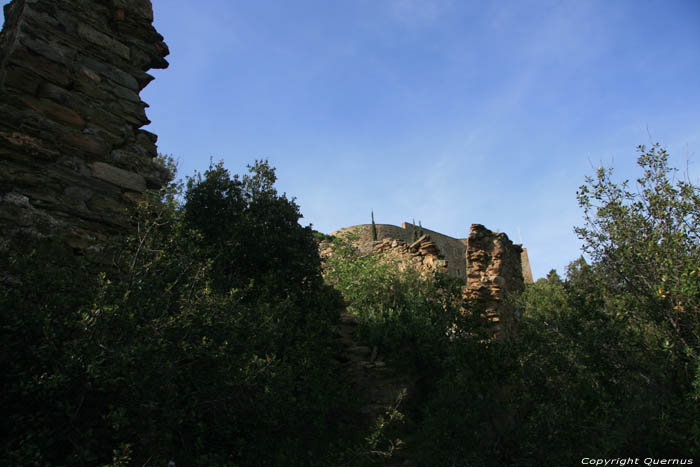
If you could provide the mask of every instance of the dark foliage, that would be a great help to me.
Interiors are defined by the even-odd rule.
[[[401,449],[408,449],[418,466],[574,465],[583,457],[687,458],[700,455],[700,266],[700,192],[689,180],[676,181],[664,150],[655,145],[638,158],[643,171],[635,191],[612,181],[611,171],[602,169],[578,191],[586,222],[578,230],[589,259],[572,262],[563,280],[553,271],[516,298],[522,313],[516,333],[496,340],[480,312],[461,302],[460,284],[442,275],[424,275],[372,257],[357,257],[349,242],[325,237],[299,224],[299,206],[274,190],[275,174],[266,162],[256,162],[245,177],[232,176],[220,164],[188,182],[182,204],[175,185],[142,204],[137,214],[138,231],[95,257],[73,257],[59,240],[32,246],[27,240],[3,243],[0,258],[0,363],[3,369],[0,463],[10,465],[165,465],[172,459],[179,465],[343,465],[388,458],[399,443],[387,434],[407,437]],[[366,449],[354,443],[367,434],[339,432],[335,421],[352,406],[338,372],[332,328],[343,302],[360,320],[361,337],[381,349],[395,368],[423,378],[421,390],[407,406],[392,410],[367,438]],[[334,254],[326,260],[323,282],[316,245],[320,240],[333,242]],[[391,430],[386,426],[401,422],[411,429]]]
[[[648,151],[642,147],[639,163],[643,170],[636,193],[629,190],[627,182],[616,184],[610,178],[612,171],[602,169],[579,190],[579,202],[584,209],[586,224],[577,229],[592,260],[590,265],[582,258],[572,263],[563,282],[554,271],[527,289],[518,302],[524,312],[515,335],[483,345],[467,340],[456,340],[438,389],[424,408],[425,420],[421,432],[421,465],[572,465],[584,458],[646,457],[687,459],[700,454],[700,407],[698,403],[700,334],[698,330],[698,313],[700,249],[697,232],[700,198],[698,188],[687,181],[674,181],[665,151],[656,145]]]
[[[96,278],[96,264],[81,258],[64,262],[51,251],[7,248],[3,253],[5,279],[1,285],[3,385],[2,463],[14,465],[144,465],[165,465],[172,459],[179,465],[328,465],[331,447],[338,444],[333,419],[345,400],[337,373],[331,325],[336,321],[340,300],[320,279],[319,260],[311,229],[299,226],[298,206],[273,190],[274,172],[266,163],[257,163],[243,180],[231,179],[220,164],[190,184],[180,207],[172,190],[142,205],[138,217],[138,233],[114,248],[114,263]]]
[[[418,466],[551,466],[579,464],[582,458],[644,457],[687,459],[700,455],[700,335],[698,305],[700,297],[699,188],[686,180],[675,180],[666,152],[657,145],[641,149],[639,164],[643,171],[633,192],[626,183],[613,183],[610,170],[602,169],[579,190],[579,202],[585,213],[585,224],[577,229],[591,262],[580,259],[571,263],[564,281],[554,271],[528,288],[516,301],[522,312],[515,334],[493,340],[478,311],[446,307],[433,283],[367,257],[358,258],[340,248],[337,263],[332,261],[326,275],[342,293],[361,322],[370,341],[396,351],[395,358],[433,380],[406,415],[415,430],[406,443]]]

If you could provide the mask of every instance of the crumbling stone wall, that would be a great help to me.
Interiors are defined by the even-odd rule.
[[[381,241],[375,242],[373,248],[373,254],[381,255],[388,261],[398,262],[400,267],[412,267],[423,273],[429,273],[435,271],[447,272],[447,262],[441,254],[437,246],[431,239],[429,235],[423,235],[414,242],[410,243],[394,239],[386,238]]]
[[[447,273],[455,277],[466,278],[465,244],[462,240],[453,238],[426,228],[422,228],[422,232],[430,237],[431,242],[433,242],[439,254],[445,262]],[[414,227],[417,233],[420,228],[409,223],[403,222],[402,227],[386,224],[376,224],[378,242],[387,239],[397,240],[411,244],[415,239],[413,235]],[[341,229],[333,235],[349,231],[354,232],[358,237],[355,244],[362,255],[372,253],[374,246],[372,241],[371,224],[363,224]]]
[[[523,291],[525,283],[532,283],[532,276],[526,250],[520,245],[514,243],[503,233],[495,233],[479,224],[473,224],[467,239],[455,239],[426,228],[421,229],[426,236],[412,246],[413,229],[418,227],[408,223],[403,223],[403,228],[391,225],[376,224],[378,242],[372,240],[370,224],[355,226],[342,229],[333,234],[341,234],[351,230],[357,237],[354,244],[360,254],[379,254],[388,255],[409,264],[413,264],[420,269],[437,267],[456,277],[466,278],[464,297],[489,318],[498,325],[498,329],[506,331],[516,322],[515,310],[508,299],[509,295]]]
[[[373,251],[374,245],[371,230],[371,224],[363,224],[340,229],[331,235],[340,235],[351,234],[357,237],[353,243],[360,254],[369,254]],[[400,227],[388,224],[375,224],[377,235],[377,240],[380,241],[386,238],[399,240],[405,242],[411,242],[411,233],[405,230]]]
[[[153,17],[151,0],[14,0],[5,7],[5,24],[0,35],[0,238],[15,234],[44,236],[61,232],[75,248],[84,248],[92,242],[130,226],[126,211],[147,188],[159,188],[167,179],[167,171],[153,159],[157,154],[156,135],[140,128],[149,123],[139,92],[154,78],[146,72],[152,68],[166,68],[168,48],[152,25]]]
[[[522,247],[512,243],[505,233],[495,233],[479,224],[473,224],[470,229],[470,233],[467,240],[467,284],[465,290],[465,297],[473,303],[489,317],[494,323],[498,323],[501,330],[507,331],[515,322],[514,308],[507,300],[509,295],[524,290],[523,270],[521,261]]]
[[[435,243],[440,253],[446,259],[448,273],[453,276],[463,278],[466,276],[466,263],[465,258],[466,248],[465,239],[457,239],[421,226],[417,226],[407,222],[403,222],[401,227],[412,234],[414,230],[418,232],[417,236],[423,234],[429,235],[431,241]]]

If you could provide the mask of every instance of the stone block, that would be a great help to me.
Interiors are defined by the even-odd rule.
[[[150,1],[142,0],[113,0],[113,5],[117,8],[125,10],[126,14],[134,14],[142,17],[151,22],[153,21],[153,9]]]
[[[46,146],[44,141],[38,138],[19,132],[0,132],[0,138],[1,138],[25,152],[35,156],[39,156],[43,159],[48,160],[55,160],[60,154],[59,152]]]
[[[154,141],[147,135],[143,133],[137,133],[136,144],[145,150],[147,154],[153,157],[157,157],[157,147]]]
[[[84,129],[83,134],[96,139],[104,141],[109,145],[113,147],[118,146],[124,144],[125,140],[123,136],[117,135],[101,127],[93,124],[89,122]]]
[[[122,214],[126,211],[126,206],[119,202],[119,201],[109,197],[98,194],[96,194],[87,201],[87,207],[92,210],[103,213],[118,213]]]
[[[146,181],[141,175],[121,169],[105,163],[99,162],[95,162],[89,165],[92,171],[92,176],[106,181],[120,187],[141,193],[146,190]]]
[[[84,127],[85,121],[78,113],[71,109],[46,98],[36,98],[29,96],[22,96],[21,99],[27,106],[39,112],[45,116],[57,122],[71,127],[80,129]]]
[[[138,81],[132,75],[125,72],[113,65],[88,57],[82,57],[81,61],[84,67],[110,80],[115,83],[138,92],[140,90]]]
[[[125,60],[129,60],[130,56],[130,52],[129,47],[84,23],[79,23],[77,29],[77,31],[80,37],[90,42],[113,52]]]
[[[85,115],[89,108],[89,106],[84,98],[82,98],[79,94],[55,85],[51,83],[46,82],[41,84],[38,90],[39,97],[50,99],[72,110],[81,115]]]
[[[88,78],[96,83],[101,83],[102,79],[99,74],[89,68],[85,67],[86,66],[81,66],[80,69],[80,73],[81,73]]]
[[[35,95],[42,80],[38,75],[25,68],[16,66],[10,66],[6,71],[6,77],[3,85],[8,88],[14,88],[19,91],[32,95]]]
[[[84,134],[73,132],[66,132],[56,136],[60,141],[71,147],[93,156],[102,156],[109,150],[106,147],[104,142]]]
[[[140,104],[142,102],[137,92],[119,85],[111,86],[112,93],[117,97],[121,99],[125,99],[132,102]]]
[[[17,46],[12,52],[8,60],[8,65],[14,65],[18,67],[23,67],[29,69],[44,79],[62,86],[70,85],[71,79],[70,71],[67,66],[53,62],[41,56],[32,53],[25,47]]]
[[[44,57],[53,62],[64,65],[69,69],[72,65],[76,52],[61,45],[54,41],[49,42],[38,38],[23,34],[20,39],[20,43],[33,52]]]

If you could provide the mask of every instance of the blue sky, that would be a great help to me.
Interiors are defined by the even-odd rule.
[[[151,72],[158,78],[142,92],[152,123],[148,129],[159,135],[159,150],[179,159],[180,177],[207,168],[210,158],[223,160],[232,173],[241,173],[254,159],[268,158],[277,169],[279,190],[297,198],[306,224],[327,233],[344,226],[369,222],[372,209],[377,222],[396,224],[414,219],[427,227],[457,237],[466,237],[471,223],[481,223],[526,244],[536,278],[555,268],[560,271],[581,253],[573,228],[582,221],[574,192],[599,164],[615,166],[619,178],[635,178],[635,146],[659,140],[672,153],[674,165],[685,167],[688,158],[690,175],[697,182],[700,177],[700,0],[573,1],[361,0],[310,1],[226,0],[153,0],[156,26],[170,46],[170,69]]]

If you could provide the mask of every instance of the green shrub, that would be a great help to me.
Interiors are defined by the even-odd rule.
[[[579,190],[579,202],[584,209],[586,224],[577,230],[592,261],[590,265],[582,258],[570,264],[565,282],[554,272],[527,288],[518,301],[523,314],[517,332],[507,338],[481,343],[469,338],[453,340],[446,369],[424,411],[423,423],[417,439],[425,441],[417,447],[419,465],[570,465],[584,457],[613,458],[621,455],[688,458],[700,454],[698,390],[698,299],[697,268],[700,263],[700,240],[697,229],[700,213],[700,192],[691,182],[672,180],[666,152],[656,145],[647,151],[643,148],[638,162],[643,171],[636,193],[629,190],[627,182],[614,184],[610,170],[602,169]]]
[[[439,366],[436,362],[444,357],[444,347],[449,339],[450,331],[462,310],[462,294],[460,281],[440,272],[425,275],[413,267],[405,267],[397,262],[390,262],[377,255],[359,256],[352,245],[357,236],[351,235],[335,238],[331,244],[332,254],[326,261],[324,275],[328,283],[334,286],[342,295],[347,305],[347,309],[360,320],[360,336],[379,348],[387,355],[396,357],[397,363],[404,364],[415,371],[424,372]]]
[[[335,342],[330,328],[337,320],[339,298],[321,282],[317,250],[310,229],[299,226],[298,206],[273,191],[274,171],[265,164],[257,164],[239,189],[220,165],[189,185],[182,207],[173,188],[143,204],[137,214],[138,232],[113,248],[113,264],[95,280],[96,263],[86,258],[52,262],[52,250],[28,251],[5,244],[2,268],[9,278],[0,284],[0,308],[2,314],[3,420],[2,463],[17,465],[96,465],[125,463],[163,465],[172,459],[179,465],[327,465],[339,438],[334,421],[345,400],[333,354]],[[259,254],[250,264],[237,260],[246,247],[246,259]],[[285,262],[283,275],[276,271]]]

